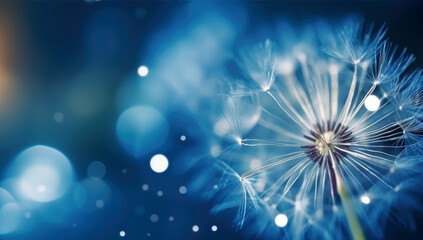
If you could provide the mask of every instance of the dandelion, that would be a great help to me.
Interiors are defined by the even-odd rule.
[[[349,236],[353,239],[383,236],[383,227],[390,212],[400,212],[393,217],[403,218],[401,222],[411,223],[408,207],[419,207],[416,195],[420,194],[417,183],[422,161],[422,151],[423,76],[421,70],[406,72],[414,57],[392,45],[385,39],[386,29],[374,30],[355,20],[351,20],[343,25],[340,30],[334,31],[327,27],[320,26],[298,34],[298,39],[273,42],[268,40],[259,45],[241,50],[234,64],[229,64],[226,92],[224,96],[224,114],[214,127],[215,133],[221,137],[220,152],[214,156],[216,164],[224,174],[218,184],[216,212],[238,206],[236,226],[243,229],[247,223],[249,231],[279,238],[307,238],[340,239]]]

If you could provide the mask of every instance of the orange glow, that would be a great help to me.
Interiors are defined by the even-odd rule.
[[[12,28],[11,24],[13,22],[9,15],[4,12],[5,11],[0,11],[0,112],[5,106],[5,104],[10,96],[11,86],[10,70],[11,58],[11,53],[13,50],[12,42],[13,43],[12,39],[11,39],[13,35],[11,30]]]

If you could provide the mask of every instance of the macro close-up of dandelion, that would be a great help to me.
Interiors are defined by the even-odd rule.
[[[322,239],[326,240],[403,239],[423,239],[423,34],[421,30],[423,2],[409,0],[397,1],[317,1],[313,0],[243,1],[184,0],[180,1],[52,0],[0,0],[0,240],[214,240],[218,239],[249,240]]]
[[[216,155],[216,164],[223,172],[217,195],[224,195],[214,210],[219,211],[231,207],[239,208],[235,221],[238,228],[251,228],[253,224],[257,231],[277,238],[298,239],[348,239],[383,238],[385,223],[391,210],[400,207],[400,213],[395,216],[409,228],[411,219],[402,219],[419,198],[422,165],[422,86],[423,76],[421,70],[408,69],[414,59],[413,55],[389,42],[386,36],[387,30],[384,26],[379,29],[363,24],[361,20],[351,19],[332,29],[324,24],[311,27],[300,34],[299,40],[290,44],[269,40],[242,49],[228,70],[225,91],[222,95],[223,117],[215,123],[215,133],[223,137],[221,152]],[[275,236],[268,233],[276,227],[280,229]],[[282,29],[281,36],[289,35]]]

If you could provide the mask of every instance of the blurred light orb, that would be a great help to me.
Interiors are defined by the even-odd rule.
[[[169,221],[172,221],[170,222],[174,221],[174,217],[172,216],[170,216],[169,219]]]
[[[31,147],[19,154],[13,163],[11,170],[11,175],[15,176],[19,179],[18,182],[19,193],[24,197],[39,202],[48,202],[60,198],[68,189],[72,183],[73,179],[73,170],[71,164],[65,155],[53,148],[45,146],[40,145]]]
[[[380,100],[377,96],[373,95],[371,95],[367,97],[365,101],[365,107],[370,111],[375,111],[379,109],[380,105]]]
[[[88,212],[93,211],[99,208],[101,208],[110,201],[111,195],[111,189],[107,183],[103,180],[99,178],[86,178],[76,186],[73,192],[73,199],[76,206],[83,209]]]
[[[181,194],[186,194],[187,192],[187,188],[184,186],[180,186],[179,191]]]
[[[159,218],[157,214],[152,214],[150,217],[151,222],[155,223],[158,222]]]
[[[288,219],[286,215],[284,214],[278,214],[275,218],[275,224],[279,227],[285,227],[287,225],[288,221]]]
[[[148,184],[143,184],[142,187],[143,191],[147,191],[149,188]]]
[[[102,200],[97,200],[96,202],[96,206],[99,208],[103,208],[104,206],[104,201]]]
[[[367,205],[370,204],[371,200],[369,196],[367,195],[362,195],[360,198],[360,200],[362,203]]]
[[[56,112],[53,117],[55,122],[60,123],[64,121],[64,114],[60,112]]]
[[[159,197],[163,196],[163,192],[162,191],[158,191],[157,194]]]
[[[45,192],[46,188],[44,185],[39,185],[37,189],[39,190],[37,191],[41,193]]]
[[[294,71],[294,63],[292,61],[288,60],[283,60],[285,61],[281,61],[278,66],[278,72],[282,75],[289,75],[293,73]]]
[[[126,235],[125,231],[120,231],[119,235],[122,237],[124,237]]]
[[[13,202],[11,202],[1,206],[0,207],[0,235],[10,233],[16,230],[20,227],[21,220],[24,215],[19,205]]]
[[[161,154],[157,154],[152,157],[150,161],[150,166],[153,171],[157,173],[162,173],[168,169],[169,163],[167,157]]]
[[[195,224],[192,228],[193,233],[194,232],[198,232],[199,231],[199,227],[196,225]]]
[[[106,169],[105,165],[102,162],[96,161],[90,163],[87,169],[87,173],[88,177],[93,178],[102,178],[104,177],[106,173]]]
[[[149,69],[145,66],[143,65],[139,67],[137,71],[139,76],[142,77],[146,77],[148,75],[149,71]]]
[[[217,227],[216,225],[213,225],[211,228],[213,232],[216,232],[218,228]]]
[[[185,141],[186,140],[186,136],[184,135],[183,134],[180,138],[181,141]]]
[[[124,111],[117,120],[116,129],[118,139],[126,151],[135,158],[138,158],[158,148],[167,139],[168,131],[168,123],[164,116],[159,112],[151,107],[143,106],[135,106],[137,107],[132,107]]]

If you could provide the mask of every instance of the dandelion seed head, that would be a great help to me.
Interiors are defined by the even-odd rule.
[[[218,212],[233,207],[237,208],[235,220],[237,228],[242,228],[246,221],[255,222],[256,230],[266,235],[269,224],[277,228],[283,227],[286,235],[295,238],[342,238],[342,234],[349,231],[352,238],[360,238],[363,231],[370,239],[384,231],[381,222],[385,222],[383,210],[406,205],[400,204],[395,192],[407,187],[417,191],[416,184],[403,184],[420,175],[423,167],[423,125],[420,121],[423,117],[423,71],[417,71],[407,74],[406,70],[415,58],[390,45],[385,38],[386,28],[377,29],[349,19],[338,31],[328,27],[307,27],[303,39],[299,38],[291,44],[279,44],[270,40],[241,49],[237,62],[240,74],[228,73],[229,91],[225,93],[222,102],[223,116],[212,124],[214,134],[223,140],[211,143],[210,153],[216,160],[216,167],[222,172],[217,193],[222,195],[213,211]],[[351,218],[359,224],[355,230],[350,228]],[[364,205],[373,206],[372,213],[362,210]],[[400,197],[412,199],[411,194]]]

